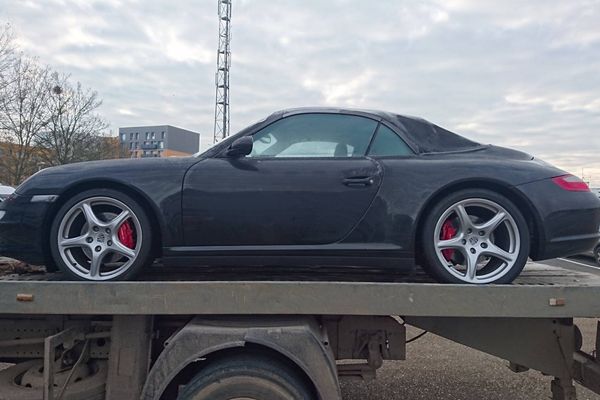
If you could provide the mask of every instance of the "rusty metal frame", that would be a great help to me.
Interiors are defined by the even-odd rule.
[[[57,347],[62,345],[65,349],[69,349],[75,346],[76,342],[81,341],[85,339],[85,330],[81,327],[74,326],[61,331],[54,335],[45,338],[44,343],[44,368],[43,375],[44,381],[43,400],[54,400],[54,378],[57,361],[60,362],[60,359],[57,360],[56,353]]]
[[[329,339],[329,344],[336,359],[342,361],[337,363],[338,376],[346,378],[375,379],[377,370],[382,366],[384,360],[404,360],[406,356],[406,330],[404,325],[396,319],[391,317],[367,316],[328,316],[322,318],[322,323]],[[344,360],[366,360],[362,363],[345,363]]]

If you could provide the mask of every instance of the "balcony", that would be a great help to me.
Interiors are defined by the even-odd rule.
[[[146,144],[142,143],[140,146],[141,149],[144,150],[155,150],[159,148],[158,144]]]

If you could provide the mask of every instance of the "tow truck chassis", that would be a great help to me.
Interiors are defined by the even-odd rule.
[[[600,318],[600,278],[591,275],[531,265],[520,282],[509,286],[471,286],[400,282],[212,281],[163,281],[108,283],[86,283],[21,279],[0,281],[0,361],[44,364],[39,375],[25,373],[29,388],[13,387],[11,393],[0,389],[0,399],[147,399],[174,398],[191,375],[201,372],[198,365],[218,353],[252,349],[289,360],[308,378],[317,399],[340,399],[338,379],[342,377],[373,378],[384,360],[405,359],[406,323],[507,360],[514,373],[532,369],[553,377],[551,392],[555,400],[576,400],[575,381],[600,395],[600,360],[597,352],[590,354],[581,351],[582,338],[573,318]],[[600,348],[600,323],[595,337],[596,349]],[[363,360],[347,364],[341,360]]]

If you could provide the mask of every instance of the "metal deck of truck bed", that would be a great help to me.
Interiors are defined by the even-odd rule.
[[[600,317],[600,276],[530,262],[521,276],[513,285],[470,286],[432,283],[426,276],[419,272],[404,274],[383,270],[328,268],[267,269],[199,268],[189,271],[178,271],[153,268],[136,282],[63,282],[59,274],[35,274],[23,276],[5,276],[0,281],[0,314],[84,314],[89,315],[232,314],[377,315],[393,315],[410,316],[551,318]]]

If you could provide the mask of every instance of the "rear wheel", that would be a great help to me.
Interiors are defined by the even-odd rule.
[[[134,276],[143,266],[151,261],[151,232],[149,220],[141,206],[129,196],[121,192],[109,189],[93,189],[81,193],[68,200],[58,212],[51,227],[50,244],[53,258],[60,270],[73,279],[94,281],[125,280]]]
[[[178,396],[178,400],[231,400],[235,399],[246,400],[309,400],[314,399],[310,387],[299,373],[284,363],[272,358],[253,354],[240,354],[212,361],[183,388]]]
[[[425,268],[432,277],[443,282],[479,284],[501,283],[510,283],[519,275],[527,261],[530,243],[528,226],[523,216],[516,206],[506,198],[492,191],[479,189],[466,189],[448,196],[435,205],[426,219],[423,231],[422,241],[425,259]]]

